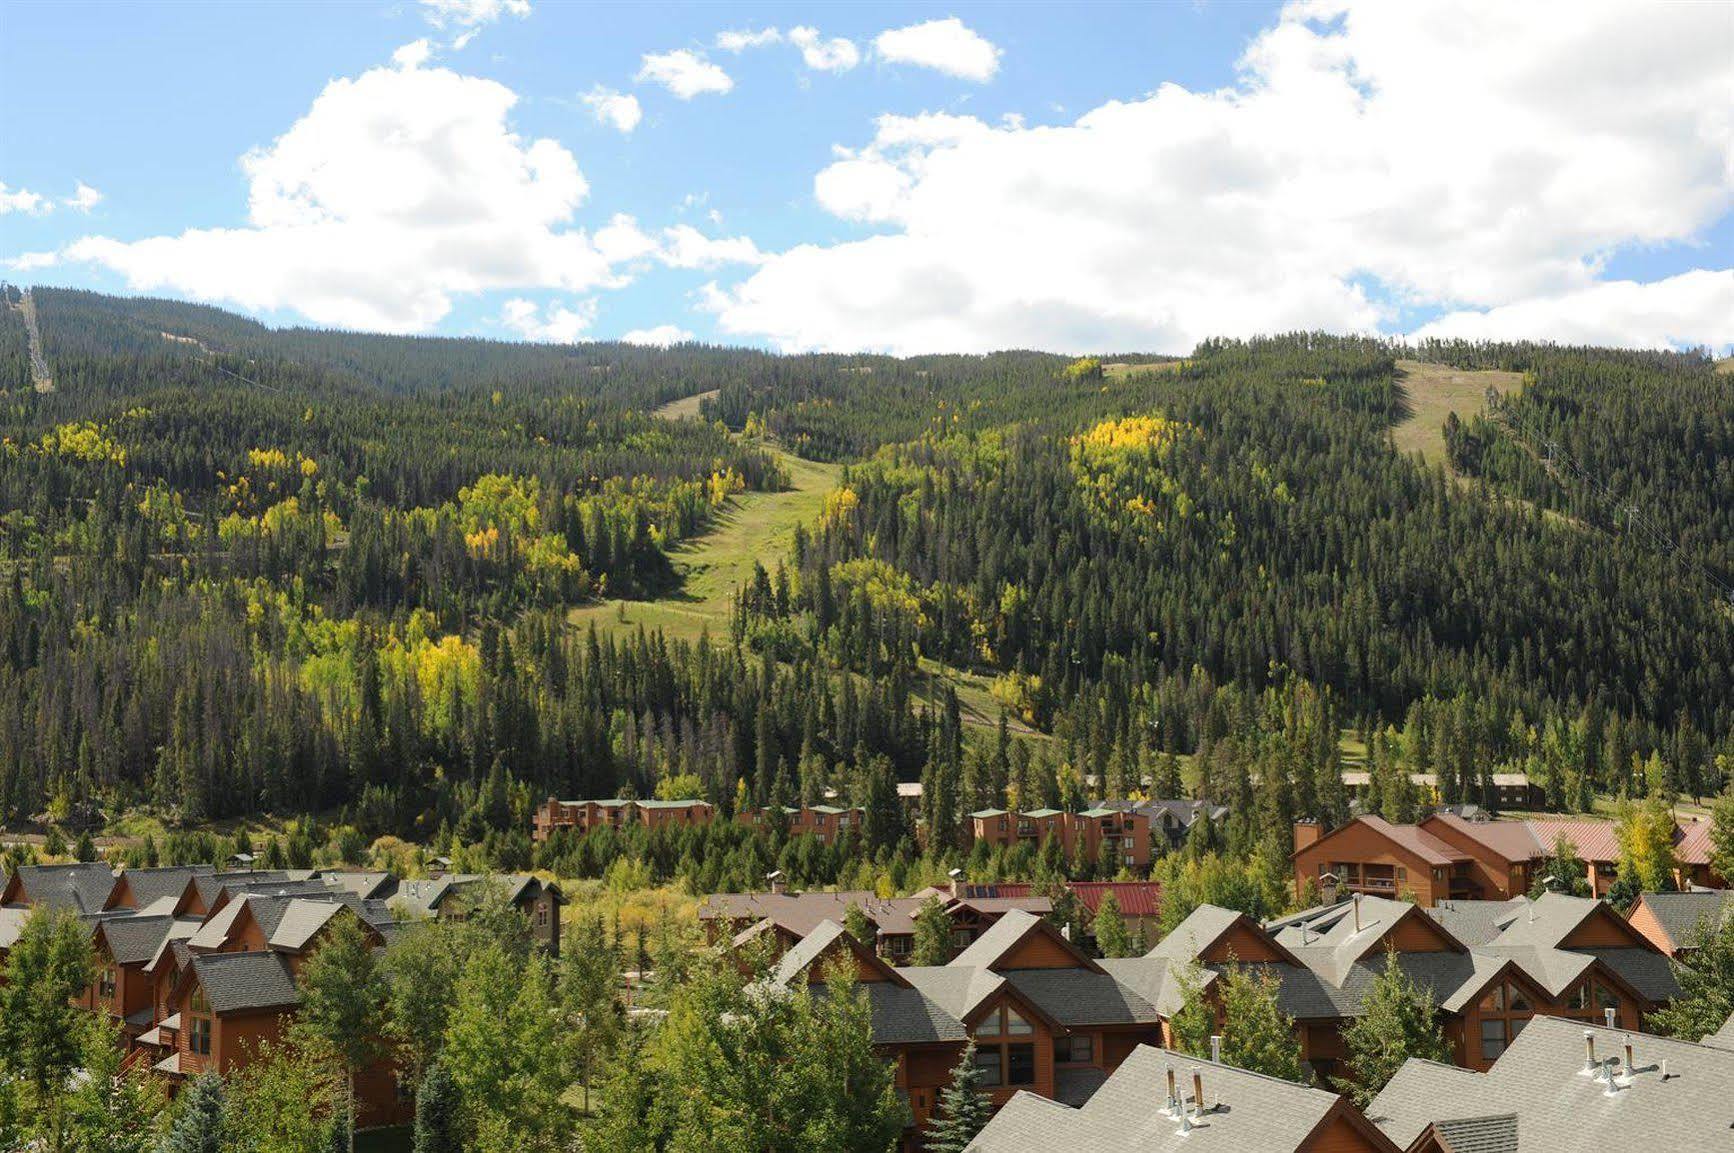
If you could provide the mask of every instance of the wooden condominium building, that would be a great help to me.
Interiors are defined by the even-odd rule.
[[[1138,809],[1098,806],[1079,814],[1050,809],[1019,811],[985,809],[968,814],[968,829],[973,839],[994,845],[1013,846],[1025,843],[1040,849],[1050,840],[1057,839],[1068,858],[1082,855],[1092,861],[1108,857],[1118,865],[1134,869],[1146,869],[1151,861],[1151,815]]]
[[[1683,892],[1643,893],[1628,917],[1631,926],[1664,953],[1677,959],[1694,951],[1701,930],[1715,931],[1734,918],[1734,889],[1696,889]]]
[[[781,984],[822,981],[826,961],[843,954],[852,958],[872,1008],[874,1044],[896,1066],[896,1084],[908,1103],[913,1123],[904,1146],[914,1150],[968,1041],[974,1039],[981,1082],[996,1109],[1021,1091],[1082,1105],[1140,1043],[1158,1041],[1162,1028],[1159,1010],[1123,986],[1040,916],[1013,910],[946,966],[894,968],[853,938],[838,922],[825,921],[783,956],[772,979]]]
[[[1617,877],[1618,846],[1613,823],[1582,820],[1470,821],[1449,813],[1437,813],[1413,825],[1395,825],[1376,816],[1360,816],[1327,833],[1310,821],[1295,824],[1293,864],[1297,887],[1313,882],[1321,889],[1393,898],[1408,897],[1425,906],[1448,900],[1503,900],[1524,895],[1544,872],[1562,837],[1585,863],[1593,893],[1604,897]],[[1675,828],[1675,853],[1682,866],[1677,880],[1681,887],[1712,884],[1708,822],[1699,822]]]
[[[708,802],[697,800],[679,800],[673,801],[614,799],[562,801],[550,796],[536,809],[532,819],[533,841],[542,842],[559,830],[572,830],[582,835],[603,828],[619,829],[638,824],[652,829],[707,824],[714,818],[714,807]]]
[[[1707,1153],[1734,1148],[1729,1097],[1734,1087],[1734,1051],[1717,1045],[1715,1036],[1696,1043],[1539,1015],[1496,1063],[1480,1073],[1414,1059],[1406,1063],[1366,1109],[1366,1116],[1404,1153],[1592,1153],[1603,1150],[1653,1150],[1657,1153]]]
[[[336,925],[348,919],[359,925],[375,948],[389,944],[403,921],[435,916],[458,919],[492,887],[530,920],[534,937],[550,950],[558,950],[558,888],[533,877],[448,876],[430,881],[400,882],[388,873],[340,870],[218,872],[203,866],[130,870],[117,874],[98,864],[22,868],[0,888],[0,954],[10,947],[32,910],[40,906],[73,912],[91,934],[97,974],[79,1002],[120,1022],[129,1064],[147,1066],[174,1084],[205,1070],[232,1071],[250,1061],[261,1043],[279,1039],[300,1007],[299,975]],[[359,1123],[364,1127],[403,1123],[410,1119],[390,1062],[382,1062],[357,1077]]]
[[[811,835],[819,844],[831,844],[842,840],[850,829],[859,829],[865,817],[865,809],[819,804],[810,806],[792,807],[784,806],[782,812],[789,836]],[[750,828],[763,831],[773,825],[773,810],[767,809],[745,809],[737,815],[737,821]]]

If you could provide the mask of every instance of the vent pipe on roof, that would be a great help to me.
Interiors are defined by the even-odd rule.
[[[1354,924],[1355,932],[1358,933],[1362,930],[1361,917],[1361,894],[1357,892],[1352,895],[1352,900],[1354,915]]]
[[[1221,1047],[1223,1039],[1222,1035],[1214,1035],[1210,1035],[1211,1057],[1212,1063],[1221,1064]]]
[[[1635,1070],[1633,1044],[1630,1035],[1625,1035],[1623,1043],[1625,1074],[1628,1080],[1633,1076]]]
[[[1593,1030],[1585,1029],[1584,1034],[1586,1058],[1582,1072],[1586,1074],[1594,1074],[1598,1068],[1595,1052],[1595,1037]]]
[[[1176,1071],[1171,1063],[1166,1069],[1167,1097],[1165,1111],[1169,1117],[1177,1116],[1182,1110],[1177,1095],[1177,1082]]]
[[[1601,1079],[1605,1082],[1604,1094],[1609,1097],[1618,1093],[1619,1087],[1613,1072],[1617,1059],[1610,1057],[1602,1065]]]
[[[1194,1106],[1194,1116],[1201,1119],[1205,1111],[1201,1069],[1195,1065],[1192,1070]]]

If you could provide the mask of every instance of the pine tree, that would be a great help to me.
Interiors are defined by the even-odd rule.
[[[985,1126],[992,1114],[991,1100],[981,1089],[979,1070],[975,1063],[975,1046],[973,1038],[966,1046],[957,1064],[953,1067],[949,1084],[941,1093],[937,1114],[925,1137],[924,1148],[932,1153],[962,1153]]]
[[[413,1153],[462,1153],[463,1147],[459,1126],[459,1103],[456,1086],[440,1064],[436,1063],[424,1076],[417,1094],[414,1128]]]
[[[48,1149],[61,1148],[68,1107],[67,1081],[82,1062],[80,1023],[85,1012],[73,1002],[93,982],[94,962],[87,932],[72,912],[38,905],[30,912],[7,957],[0,992],[0,1075],[8,1075],[25,1089],[25,1105],[38,1113],[37,1130],[46,1136]]]
[[[875,932],[872,924],[863,911],[855,904],[851,903],[845,910],[844,925],[852,937],[861,944],[871,949],[875,944]]]
[[[226,1091],[222,1078],[213,1072],[205,1072],[194,1078],[179,1095],[176,1103],[174,1120],[161,1147],[161,1153],[222,1153],[229,1148]]]
[[[1111,890],[1102,896],[1095,919],[1094,928],[1097,945],[1102,956],[1109,958],[1120,958],[1132,955],[1130,937],[1116,897]]]
[[[1363,1015],[1343,1031],[1352,1077],[1337,1079],[1337,1087],[1363,1108],[1382,1090],[1407,1059],[1414,1058],[1450,1064],[1452,1054],[1439,1025],[1432,993],[1417,986],[1401,966],[1394,947],[1388,950],[1384,969],[1377,975],[1365,1003]]]

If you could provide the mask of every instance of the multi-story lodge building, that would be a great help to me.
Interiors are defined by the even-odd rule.
[[[1295,824],[1293,864],[1297,888],[1314,882],[1324,892],[1331,890],[1385,897],[1410,897],[1427,906],[1446,900],[1506,900],[1528,892],[1563,838],[1586,865],[1589,882],[1596,896],[1605,896],[1616,878],[1619,849],[1613,823],[1583,820],[1470,821],[1443,811],[1412,825],[1396,825],[1372,815],[1360,816],[1327,833],[1312,821]],[[1711,885],[1717,880],[1710,867],[1709,823],[1699,821],[1674,828],[1674,851],[1680,867],[1676,880],[1680,887]]]
[[[968,824],[972,839],[995,845],[1031,844],[1039,849],[1056,837],[1068,858],[1081,854],[1093,862],[1105,856],[1128,869],[1146,869],[1151,861],[1151,831],[1149,814],[1138,809],[1098,806],[1079,814],[1047,808],[1024,811],[989,809],[969,813]]]
[[[550,796],[535,812],[532,819],[532,837],[538,843],[547,840],[555,831],[567,829],[583,834],[605,827],[619,829],[639,823],[650,829],[708,824],[714,818],[714,807],[708,802],[700,800],[638,800],[630,799],[560,800]]]
[[[784,806],[782,812],[789,836],[811,835],[818,843],[829,844],[841,840],[850,829],[859,829],[865,815],[864,809],[823,804],[795,807]],[[737,821],[750,828],[761,831],[770,828],[774,819],[772,809],[754,809],[742,810],[737,816]]]

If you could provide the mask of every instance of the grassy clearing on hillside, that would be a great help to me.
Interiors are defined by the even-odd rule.
[[[1182,358],[1177,360],[1151,363],[1109,363],[1102,366],[1103,377],[1110,379],[1123,378],[1166,372],[1177,372],[1188,362]]]
[[[1443,427],[1448,414],[1454,412],[1464,421],[1484,409],[1486,390],[1491,386],[1504,396],[1521,386],[1522,377],[1519,373],[1493,370],[1475,371],[1405,360],[1398,362],[1398,381],[1407,395],[1410,407],[1409,417],[1392,428],[1393,439],[1399,451],[1406,454],[1419,452],[1429,464],[1445,459]]]
[[[594,622],[601,629],[661,629],[672,639],[697,640],[707,627],[714,637],[726,636],[736,588],[750,579],[755,560],[770,569],[790,552],[795,527],[817,517],[824,495],[834,488],[842,466],[804,460],[786,453],[778,456],[790,475],[792,488],[779,492],[743,492],[730,499],[711,530],[670,550],[670,557],[682,578],[680,586],[667,596],[651,601],[609,601],[572,610],[571,619],[582,626]]]
[[[700,419],[700,405],[704,400],[715,397],[720,390],[712,390],[696,394],[671,402],[656,409],[653,415],[667,420]]]

